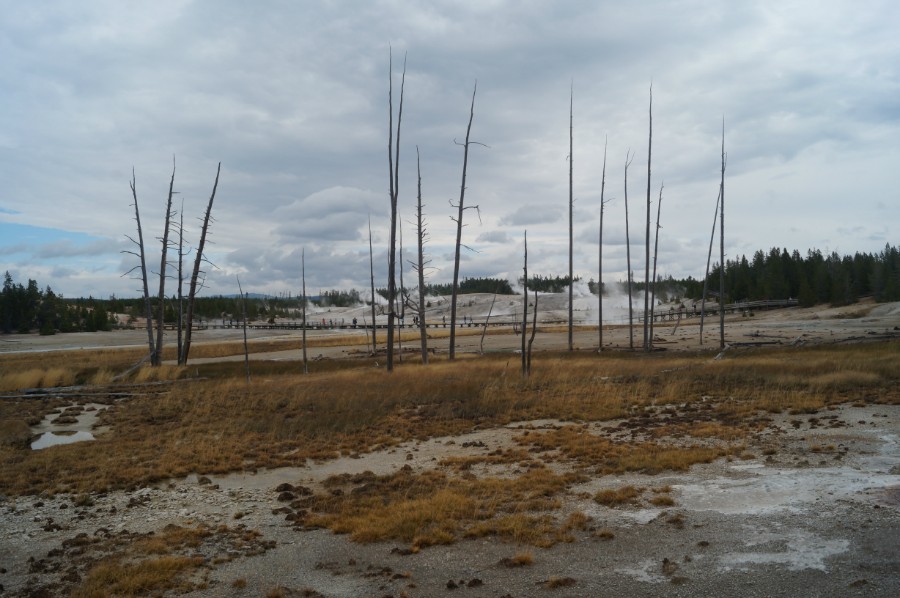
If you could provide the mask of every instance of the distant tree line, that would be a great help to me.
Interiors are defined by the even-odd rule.
[[[529,291],[533,293],[535,291],[547,293],[560,293],[568,290],[571,280],[569,276],[552,276],[534,275],[529,277],[527,287]],[[522,285],[524,279],[520,277],[517,282]],[[577,276],[573,278],[577,282],[581,279]]]
[[[827,256],[818,250],[809,250],[804,258],[796,249],[789,254],[787,249],[771,248],[768,253],[758,250],[749,261],[746,256],[725,262],[726,301],[796,298],[803,307],[826,303],[837,306],[850,304],[867,295],[880,302],[900,300],[900,249],[887,244],[881,253],[856,253],[852,256],[841,256],[834,252]],[[703,291],[703,281],[690,278],[678,282],[684,287],[684,296],[700,298]],[[719,265],[710,274],[711,281],[719,278]]]
[[[0,298],[0,332],[5,334],[14,333],[26,333],[36,330],[43,334],[52,334],[56,332],[99,331],[108,331],[113,323],[105,307],[105,302],[92,299],[65,300],[48,286],[42,291],[35,280],[29,279],[27,286],[14,282],[10,274],[6,271]]]
[[[837,306],[851,303],[869,295],[879,302],[900,301],[900,248],[887,244],[882,252],[840,256],[836,252],[826,255],[818,250],[809,250],[804,258],[797,250],[773,248],[766,252],[759,250],[749,259],[745,256],[725,262],[726,301],[797,298],[803,307],[826,303]],[[26,286],[17,282],[6,272],[0,297],[0,330],[3,334],[38,332],[49,335],[58,332],[105,331],[117,326],[128,326],[133,317],[142,315],[142,298],[66,299],[47,286],[42,291],[36,280],[29,279]],[[287,317],[297,318],[303,303],[300,296],[259,297],[248,301],[246,307],[248,319]],[[196,314],[204,320],[241,319],[240,297],[232,296],[214,296],[196,298]],[[659,300],[701,299],[704,281],[692,278],[676,279],[669,276],[657,281],[656,295]],[[515,294],[508,281],[497,278],[466,278],[459,285],[460,293]],[[347,307],[364,303],[357,290],[322,290],[317,298],[308,298],[309,302],[324,307]],[[528,288],[544,292],[563,292],[568,285],[568,276],[529,276]],[[165,308],[162,317],[165,323],[173,324],[177,321],[176,300],[173,296]],[[426,295],[449,295],[452,289],[450,284],[426,284]],[[597,294],[599,285],[591,279],[588,285],[592,293]],[[718,278],[720,269],[717,265],[710,274],[711,281]],[[643,282],[634,282],[635,292],[642,292]],[[115,314],[128,315],[124,322],[116,319]],[[386,289],[378,289],[379,294],[386,295]],[[155,306],[154,318],[160,317]]]

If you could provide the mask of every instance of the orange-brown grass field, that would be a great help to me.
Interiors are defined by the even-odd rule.
[[[364,474],[331,476],[318,489],[287,497],[284,510],[298,530],[325,527],[363,543],[391,540],[406,544],[411,552],[468,538],[496,537],[520,546],[547,547],[572,540],[574,531],[587,530],[603,540],[614,537],[610,530],[594,530],[589,516],[577,511],[562,515],[563,498],[580,483],[612,474],[674,472],[719,458],[751,458],[751,449],[774,455],[772,447],[748,446],[775,414],[808,414],[838,404],[900,404],[900,342],[734,351],[725,359],[712,360],[708,354],[542,353],[535,355],[530,378],[520,376],[519,356],[496,354],[425,366],[408,359],[391,374],[374,366],[374,357],[316,362],[307,376],[298,361],[257,362],[248,384],[242,362],[205,363],[188,367],[141,368],[126,381],[111,380],[141,357],[138,351],[82,351],[0,356],[4,398],[0,399],[0,495],[70,494],[89,502],[91,494],[133,489],[190,474],[209,475],[291,466],[389,449],[407,441],[443,437],[519,423],[510,448],[486,454],[442,459],[426,472],[407,467],[387,475]],[[135,595],[126,578],[154,591],[184,591],[204,584],[189,548],[211,534],[238,538],[247,531],[167,528],[153,537],[133,539],[90,568],[73,596]],[[94,440],[30,451],[27,431],[49,414],[86,402],[109,405],[99,413]],[[638,503],[667,507],[675,505],[668,486],[624,486],[595,492],[594,502],[612,508]],[[49,388],[85,384],[82,390],[56,396]],[[533,554],[520,551],[510,566],[530,565]],[[15,388],[46,388],[45,394],[21,395]],[[211,354],[225,355],[229,349],[205,348]],[[554,425],[531,426],[538,419]]]
[[[555,451],[557,459],[577,461],[580,466],[599,473],[677,469],[718,457],[743,442],[744,435],[764,424],[767,414],[812,412],[834,403],[859,401],[896,403],[900,398],[900,342],[737,352],[725,360],[713,361],[707,355],[571,354],[536,354],[531,377],[522,379],[517,357],[495,355],[424,366],[407,362],[391,373],[372,367],[370,360],[332,360],[314,365],[324,371],[303,376],[298,362],[259,362],[249,385],[241,363],[213,363],[189,367],[192,379],[172,381],[163,392],[143,393],[140,385],[129,385],[130,399],[89,399],[112,404],[101,413],[96,441],[33,451],[5,440],[0,447],[0,491],[5,493],[88,492],[132,487],[194,472],[209,474],[302,464],[308,459],[322,459],[381,449],[408,440],[455,434],[478,428],[546,418],[573,422],[548,434],[523,434],[518,443],[538,451]],[[55,363],[44,364],[45,355],[0,357],[4,380],[18,380],[14,371],[34,372],[23,387],[33,387],[35,378],[67,385],[77,380],[105,379],[116,366],[102,350],[92,356],[78,350],[67,375],[57,373]],[[0,399],[0,429],[21,429],[21,420],[30,425],[72,400],[50,395]],[[644,418],[644,437],[627,443],[592,434],[578,425],[632,416],[648,406],[671,411],[667,418]],[[138,371],[134,380],[174,380],[184,370],[146,367]]]

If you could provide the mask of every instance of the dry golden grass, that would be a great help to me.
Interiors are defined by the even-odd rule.
[[[773,411],[810,411],[843,401],[900,403],[900,342],[874,344],[739,352],[722,361],[711,361],[708,355],[572,354],[536,354],[531,378],[521,379],[516,360],[500,355],[423,366],[405,363],[391,374],[368,367],[369,361],[329,360],[329,371],[303,376],[296,362],[274,362],[254,368],[253,383],[245,384],[242,362],[191,366],[189,370],[209,379],[177,382],[163,395],[141,396],[115,403],[100,415],[100,423],[110,429],[94,441],[31,451],[24,447],[0,445],[0,492],[6,494],[70,492],[81,493],[136,486],[194,472],[209,474],[302,464],[308,459],[325,459],[393,446],[406,440],[456,434],[472,429],[543,418],[583,422],[639,416],[648,405],[666,406],[697,423],[683,430],[699,444],[670,443],[665,434],[643,442],[614,441],[576,426],[521,436],[520,447],[553,458],[560,457],[595,474],[629,471],[657,472],[683,468],[727,454],[740,454],[745,432],[761,425],[760,414]],[[0,420],[22,419],[32,425],[65,402],[49,399],[0,399]],[[61,361],[53,354],[0,356],[4,385],[11,371],[41,370],[40,380]],[[116,372],[116,351],[74,352],[73,371],[100,377],[101,366]],[[172,379],[180,370],[164,367],[152,376]],[[496,457],[497,461],[518,458],[519,452]],[[848,385],[847,380],[863,381],[863,386]]]
[[[502,561],[507,567],[520,567],[529,566],[534,563],[534,555],[530,550],[525,552],[517,552],[513,557]]]
[[[72,593],[73,598],[104,598],[114,596],[134,596],[145,595],[152,590],[189,590],[192,586],[179,584],[177,580],[184,572],[196,568],[202,564],[203,559],[199,557],[177,556],[165,556],[134,563],[114,561],[100,563],[90,571],[82,586]]]
[[[75,547],[69,563],[76,562],[75,568],[84,568],[82,576],[70,576],[69,583],[77,584],[71,588],[58,588],[61,594],[82,598],[104,598],[118,596],[178,595],[205,588],[207,583],[202,574],[209,569],[209,555],[224,550],[229,554],[249,556],[261,554],[275,543],[263,541],[259,532],[241,527],[184,527],[169,525],[158,532],[147,534],[99,534],[95,536],[80,534],[71,545]],[[232,587],[244,587],[236,580]]]
[[[559,506],[554,496],[579,479],[575,476],[555,474],[546,469],[532,470],[516,478],[458,479],[434,471],[415,474],[408,468],[388,476],[364,476],[357,480],[341,477],[329,480],[326,485],[331,488],[351,484],[338,497],[331,493],[314,497],[308,504],[311,511],[303,520],[304,526],[327,527],[338,533],[347,533],[356,542],[373,542],[391,539],[406,542],[415,548],[451,543],[462,537],[495,536],[521,544],[549,546],[564,539],[565,535],[581,523],[576,519],[557,524],[546,512]]]
[[[74,384],[76,379],[76,372],[72,369],[61,367],[51,367],[46,369],[38,368],[32,368],[22,371],[5,371],[0,379],[0,391],[12,391],[27,388],[50,388],[62,386],[68,386]]]
[[[644,489],[628,485],[617,489],[606,489],[598,491],[594,497],[595,502],[602,505],[610,507],[615,507],[630,504],[637,504]]]

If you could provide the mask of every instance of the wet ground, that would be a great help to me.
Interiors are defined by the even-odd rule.
[[[554,421],[530,422],[459,436],[410,443],[385,451],[303,467],[202,479],[195,476],[129,492],[117,492],[94,496],[88,505],[71,496],[10,498],[1,503],[0,580],[9,595],[24,596],[77,569],[73,538],[161,531],[167,524],[242,527],[259,530],[261,549],[234,555],[204,572],[208,589],[191,594],[199,596],[264,596],[278,586],[295,591],[284,595],[363,596],[591,596],[606,595],[677,596],[896,596],[900,590],[900,406],[844,406],[815,414],[775,416],[771,424],[748,444],[748,457],[735,460],[721,459],[677,474],[600,476],[567,491],[561,514],[578,511],[590,517],[589,526],[570,542],[542,550],[491,539],[463,540],[451,545],[426,548],[414,555],[396,542],[357,544],[326,530],[299,531],[287,520],[276,488],[284,482],[320,490],[323,479],[338,473],[391,473],[407,465],[420,472],[435,466],[440,457],[484,454],[511,446],[524,424],[539,431],[563,425]],[[611,509],[590,499],[597,490],[625,485],[644,487],[671,486],[672,506],[654,507],[646,501]],[[226,536],[206,549],[210,563],[228,549]],[[532,565],[509,567],[510,558],[524,551],[533,554]],[[591,426],[600,435],[617,422]]]

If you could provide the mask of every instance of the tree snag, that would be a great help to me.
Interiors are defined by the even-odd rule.
[[[141,223],[136,192],[136,179],[133,167],[132,179],[130,182],[130,188],[132,192],[138,235],[137,241],[126,235],[126,237],[138,246],[138,251],[123,251],[139,258],[139,266],[135,266],[127,274],[135,270],[140,267],[143,292],[147,333],[148,333],[149,358],[152,364],[157,359],[153,331],[153,322],[151,302],[149,292],[145,253]]]
[[[458,214],[456,219],[457,231],[455,247],[454,268],[451,302],[451,326],[449,344],[449,360],[455,360],[455,343],[458,285],[460,260],[461,242],[463,223],[464,203],[468,157],[470,142],[470,133],[474,115],[474,103],[477,90],[477,80],[473,89],[470,111],[470,116],[465,137],[462,176],[458,206]],[[479,206],[473,206],[477,210]]]
[[[604,208],[608,200],[604,200],[605,186],[605,176],[608,138],[605,138],[604,153],[601,184],[601,198],[598,249],[598,347],[598,351],[603,351],[603,270],[602,266],[603,244],[603,230]]]
[[[163,336],[165,305],[165,287],[169,230],[172,213],[172,204],[175,170],[175,159],[173,155],[173,169],[170,181],[167,203],[163,235],[161,240],[162,244],[161,258],[159,276],[158,309],[156,328],[156,351],[155,358],[150,360],[153,366],[159,366],[161,361],[163,342]]]
[[[198,287],[198,281],[201,270],[201,266],[203,259],[203,253],[211,217],[211,212],[218,184],[221,168],[221,162],[219,162],[217,168],[217,172],[211,194],[208,203],[201,231],[201,235],[197,251],[189,289],[185,336],[183,350],[182,364],[187,364],[188,360],[191,341],[195,300]]]
[[[645,274],[644,297],[644,306],[643,347],[645,351],[650,351],[650,346],[648,320],[649,313],[648,304],[649,299],[650,267],[650,243],[649,236],[650,232],[651,210],[651,161],[652,139],[652,82],[650,88],[649,125],[648,141],[647,184],[646,211],[645,252]]]
[[[372,352],[373,356],[377,354],[376,321],[376,308],[375,303],[376,299],[374,277],[374,267],[372,242],[371,217],[369,214],[368,225],[369,248],[370,258],[370,272],[371,294],[371,315],[373,324],[372,325]]]
[[[417,145],[417,177],[418,181],[417,190],[417,262],[414,267],[418,276],[418,307],[417,311],[419,326],[422,364],[428,364],[427,332],[427,326],[425,318],[425,288],[424,275],[426,264],[424,252],[424,245],[426,234],[425,224],[423,218],[422,185],[419,150]]]
[[[650,316],[649,341],[650,347],[652,350],[653,340],[654,319],[655,309],[655,298],[658,249],[658,237],[660,226],[659,222],[661,210],[661,205],[663,185],[661,185],[659,194],[658,207],[656,226],[656,233],[654,243],[653,270],[651,282],[652,286],[652,291],[650,305]]]
[[[630,150],[627,150],[626,155],[624,178],[624,197],[625,211],[627,268],[628,272],[627,281],[627,289],[629,305],[629,347],[634,350],[633,325],[632,279],[632,272],[630,256],[630,241],[628,209],[628,191],[627,183],[628,169],[633,158],[630,154]]]
[[[388,146],[390,194],[390,231],[388,269],[388,299],[387,360],[387,371],[393,371],[395,321],[396,316],[395,309],[397,293],[396,282],[397,209],[398,202],[400,137],[406,69],[406,58],[404,57],[403,73],[401,82],[400,101],[398,112],[396,143],[393,138],[392,71],[392,56],[389,60],[389,138]]]
[[[568,350],[573,352],[573,289],[574,285],[573,268],[573,208],[574,204],[573,193],[573,106],[574,84],[573,82],[570,88],[570,120],[569,143],[569,200],[568,204],[569,222],[569,241],[568,252],[569,264],[568,274],[569,278],[568,301]]]

